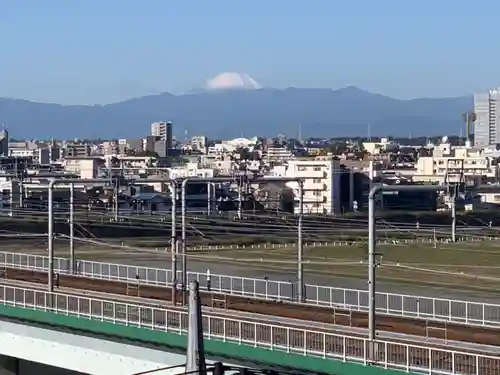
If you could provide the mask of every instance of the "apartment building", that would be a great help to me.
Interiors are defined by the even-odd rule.
[[[474,111],[476,115],[476,120],[474,124],[474,144],[477,146],[486,146],[500,143],[500,89],[491,89],[486,93],[474,94]]]
[[[236,167],[235,162],[229,157],[224,158],[219,155],[209,154],[200,156],[200,161],[199,165],[203,168],[213,169],[219,171],[223,175],[229,175],[233,172]]]
[[[122,155],[124,155],[131,151],[136,152],[140,152],[144,150],[144,141],[141,137],[141,139],[119,139],[118,142],[118,153]]]
[[[90,156],[91,152],[91,147],[89,144],[83,143],[72,143],[74,144],[70,144],[66,145],[65,152],[65,157],[85,157]]]
[[[117,142],[113,141],[106,141],[102,143],[101,148],[103,155],[115,155],[119,154],[119,147]]]
[[[196,151],[198,151],[202,153],[206,153],[207,151],[208,142],[207,141],[207,137],[203,136],[195,136],[191,138],[190,144],[192,149]]]
[[[252,138],[237,138],[230,140],[224,140],[209,147],[207,151],[210,154],[226,154],[231,153],[239,149],[244,148],[248,149],[248,150],[252,151],[259,141],[257,137]]]
[[[155,122],[151,124],[151,135],[154,137],[159,137],[159,139],[165,141],[165,148],[168,149],[172,149],[172,137],[173,139],[172,130],[172,123],[170,122]]]
[[[34,164],[39,164],[46,165],[51,163],[50,155],[50,148],[38,148],[34,149],[24,148],[9,148],[9,156],[16,157],[32,157]]]
[[[5,129],[4,129],[0,131],[0,156],[8,156],[9,142],[9,134],[7,130]]]
[[[186,163],[188,164],[178,167],[168,168],[170,178],[173,179],[190,177],[203,178],[214,178],[217,174],[214,169],[208,168],[200,168],[199,163]]]
[[[99,169],[104,166],[105,162],[103,158],[97,157],[84,157],[66,157],[64,167],[67,172],[77,175],[79,175],[81,179],[93,179],[98,177]]]
[[[373,155],[377,155],[383,152],[388,152],[395,151],[398,149],[399,145],[396,143],[392,141],[387,138],[381,138],[380,142],[363,142],[363,147],[369,154]]]
[[[270,161],[281,161],[290,159],[293,155],[292,151],[285,147],[268,147],[266,151],[267,160]]]
[[[303,207],[304,213],[313,214],[324,214],[335,215],[341,213],[341,171],[340,161],[331,157],[317,157],[315,158],[302,158],[292,159],[288,161],[287,165],[274,167],[271,171],[271,175],[276,177],[297,178],[303,179],[303,187],[304,191],[303,202]],[[299,196],[298,182],[287,182],[288,186],[293,189],[296,197]],[[299,212],[299,207],[296,207],[296,212]]]
[[[485,177],[491,179],[495,179],[498,175],[498,164],[495,158],[488,157],[483,154],[482,150],[462,147],[458,147],[443,153],[442,150],[434,150],[433,155],[426,157],[420,157],[416,164],[416,170],[413,176],[413,182],[440,183],[444,183],[446,178],[448,182],[454,182],[461,177],[470,181]]]

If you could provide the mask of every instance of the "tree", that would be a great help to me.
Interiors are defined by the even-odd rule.
[[[240,160],[253,160],[254,155],[252,155],[254,154],[247,149],[249,148],[241,147],[236,150],[236,151],[240,156]]]

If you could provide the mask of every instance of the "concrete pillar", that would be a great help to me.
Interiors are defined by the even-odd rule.
[[[17,358],[6,356],[1,355],[0,358],[0,375],[19,375],[19,359]]]
[[[204,352],[204,348],[201,306],[199,292],[199,286],[197,280],[192,280],[189,285],[189,303],[188,308],[189,314],[188,339],[188,343],[186,359],[186,372],[198,375],[206,375],[206,365]]]

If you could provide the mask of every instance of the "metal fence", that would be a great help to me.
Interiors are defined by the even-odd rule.
[[[203,326],[205,338],[210,340],[214,339],[240,345],[244,344],[281,352],[294,353],[306,356],[315,356],[349,362],[357,362],[365,365],[369,363],[369,343],[366,339],[279,325],[266,324],[265,322],[240,320],[208,315],[203,317]],[[186,312],[63,294],[0,285],[0,304],[51,312],[96,320],[96,324],[102,321],[153,330],[185,334],[188,328],[188,317]],[[495,375],[500,374],[500,357],[481,355],[429,347],[386,341],[377,341],[374,352],[376,364],[381,367],[430,374]]]
[[[188,250],[193,252],[200,251],[210,251],[234,249],[277,249],[294,248],[298,245],[295,241],[290,243],[269,243],[232,245],[228,244],[212,245],[200,245],[188,246]],[[432,237],[431,238],[423,237],[419,238],[403,238],[399,239],[395,238],[384,238],[376,240],[377,245],[400,245],[404,244],[408,245],[413,244],[434,244],[435,242],[442,243],[448,243],[452,240],[447,237],[443,237],[435,239]],[[364,244],[367,244],[367,240],[339,240],[337,241],[326,241],[304,242],[303,246],[316,248],[321,247],[337,247],[356,246]],[[473,235],[465,236],[466,235],[457,237],[457,242],[472,242],[495,241],[500,240],[500,237],[496,236],[475,236]]]
[[[493,327],[500,327],[500,305],[484,303],[387,293],[377,293],[376,298],[377,313],[383,314],[445,321],[464,324]],[[210,278],[211,282],[211,290],[215,292],[272,300],[287,301],[293,301],[296,294],[296,283],[292,281],[281,281],[211,274]],[[170,270],[139,266],[117,264],[84,260],[79,260],[77,264],[77,273],[82,276],[108,280],[137,281],[136,276],[144,283],[152,285],[171,285],[172,277]],[[368,311],[368,292],[363,290],[348,289],[307,284],[305,288],[306,303],[319,306],[332,307],[354,311]],[[48,267],[48,257],[44,256],[4,252],[0,252],[0,263],[7,267],[31,269],[45,271]],[[67,273],[70,268],[69,260],[65,258],[54,258],[54,271],[60,273]],[[188,272],[188,280],[197,279],[203,289],[207,287],[207,277],[206,273]],[[177,278],[180,279],[180,271]]]

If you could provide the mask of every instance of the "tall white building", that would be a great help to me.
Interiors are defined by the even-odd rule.
[[[5,129],[4,129],[0,131],[0,156],[8,156],[9,154],[9,134],[7,130]]]
[[[288,160],[287,166],[277,166],[272,171],[272,175],[277,176],[291,178],[299,178],[303,179],[303,188],[304,192],[303,201],[303,209],[304,213],[317,214],[331,214],[329,215],[341,214],[341,172],[340,161],[331,157],[318,157],[316,158],[300,158]],[[298,197],[298,186],[297,182],[288,182],[287,185],[294,190],[295,196]],[[297,213],[300,207],[296,207]]]
[[[476,146],[486,146],[500,143],[500,89],[491,89],[488,93],[476,94],[474,96],[474,111],[476,114],[476,120],[474,126],[474,142]]]
[[[160,137],[160,139],[165,141],[166,143],[166,148],[171,150],[172,146],[172,123],[170,122],[155,122],[151,124],[151,135],[156,137]]]

